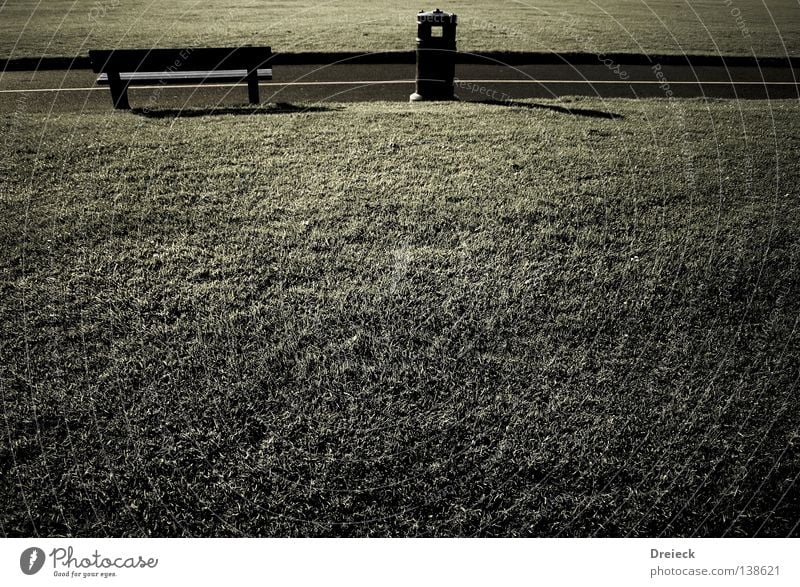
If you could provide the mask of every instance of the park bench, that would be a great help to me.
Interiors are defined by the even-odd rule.
[[[270,47],[240,47],[236,48],[202,48],[137,50],[133,49],[93,50],[89,51],[93,71],[100,74],[97,78],[98,84],[109,85],[114,106],[118,109],[130,109],[127,93],[129,85],[148,85],[224,83],[247,83],[250,104],[259,104],[258,80],[272,80],[272,70],[269,64],[272,55]]]

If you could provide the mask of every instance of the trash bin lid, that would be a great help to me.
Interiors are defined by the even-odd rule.
[[[427,13],[422,11],[417,14],[417,23],[423,23],[427,22],[433,24],[457,24],[457,15],[445,12],[439,9],[436,9]]]

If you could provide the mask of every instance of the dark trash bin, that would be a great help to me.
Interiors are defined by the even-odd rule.
[[[417,61],[416,92],[410,96],[410,101],[443,100],[455,100],[454,90],[457,16],[437,9],[431,12],[421,12],[417,14]]]

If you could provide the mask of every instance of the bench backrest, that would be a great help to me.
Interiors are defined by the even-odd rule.
[[[97,73],[147,71],[181,70],[185,71],[218,69],[222,70],[241,69],[252,71],[264,66],[272,56],[271,48],[267,47],[239,47],[237,48],[200,48],[139,50],[135,49],[93,50],[89,51],[93,71]]]

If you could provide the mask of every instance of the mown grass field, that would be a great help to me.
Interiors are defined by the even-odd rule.
[[[797,102],[581,101],[519,105],[348,104],[304,113],[272,106],[257,114],[148,118],[127,113],[5,116],[0,171],[0,532],[6,535],[158,536],[424,536],[797,535],[800,520],[798,402],[800,286]]]
[[[149,0],[9,0],[0,4],[0,57],[85,55],[90,48],[176,46],[226,46],[242,44],[270,45],[279,52],[352,50],[365,52],[414,49],[415,34],[414,14],[423,6],[418,3],[342,0],[324,2],[243,0],[234,4],[192,0],[153,3]],[[540,0],[533,2],[510,0],[459,0],[439,6],[460,15],[460,50],[619,52],[659,54],[699,53],[783,56],[800,54],[800,5],[794,0],[709,0],[645,2],[641,0]]]

